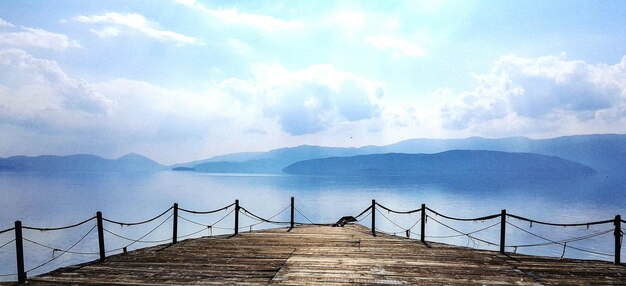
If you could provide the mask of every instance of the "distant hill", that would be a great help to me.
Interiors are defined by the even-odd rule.
[[[426,180],[444,180],[465,178],[480,179],[556,179],[573,178],[596,173],[593,169],[584,165],[557,157],[526,153],[513,153],[493,151],[455,150],[432,154],[408,154],[398,153],[365,155],[306,160],[292,164],[284,169],[284,173],[298,175],[335,176],[399,176],[419,178]]]
[[[587,165],[602,173],[609,174],[623,174],[626,170],[626,135],[614,134],[604,134],[600,135],[582,135],[568,136],[546,139],[531,139],[523,137],[514,137],[495,139],[476,137],[461,139],[413,139],[382,147],[365,147],[367,152],[380,153],[396,152],[401,153],[435,153],[458,149],[467,150],[485,150],[509,152],[519,152],[532,153],[555,156]]]
[[[195,168],[199,171],[206,172],[229,172],[280,173],[283,168],[299,161],[332,157],[345,157],[361,155],[395,153],[430,154],[453,150],[482,150],[525,153],[533,153],[559,157],[587,165],[604,174],[620,175],[626,172],[626,135],[605,134],[603,135],[585,135],[567,136],[548,139],[531,139],[524,137],[514,137],[494,139],[475,137],[460,139],[412,139],[385,146],[368,146],[357,148],[324,147],[307,145],[296,147],[284,148],[263,152],[236,153],[218,156],[203,160],[171,166]]]
[[[0,158],[0,171],[35,172],[139,172],[163,170],[165,167],[154,161],[146,157],[136,154],[129,154],[116,159],[105,159],[94,155],[80,154],[78,155],[59,156],[49,155],[45,155],[33,157],[23,156],[15,156],[7,158]]]
[[[283,168],[293,163],[304,160],[319,158],[342,156],[352,156],[362,154],[361,150],[357,148],[323,147],[318,146],[302,145],[304,146],[275,149],[268,152],[251,152],[230,154],[213,157],[209,159],[171,166],[174,168],[186,167],[193,168],[200,172],[221,173],[281,173]]]

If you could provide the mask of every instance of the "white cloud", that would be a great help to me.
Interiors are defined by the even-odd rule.
[[[528,132],[545,133],[553,132],[567,134],[566,130],[577,129],[574,133],[595,132],[625,132],[626,128],[622,127],[626,120],[626,56],[616,65],[590,64],[583,61],[566,60],[564,55],[533,58],[524,58],[512,55],[502,57],[497,61],[489,74],[477,76],[479,83],[475,90],[461,93],[458,101],[444,105],[441,112],[444,127],[450,129],[470,129],[487,133],[489,129],[506,131],[510,134],[523,134]]]
[[[368,37],[367,40],[373,47],[377,49],[391,52],[394,57],[398,57],[402,56],[407,57],[423,57],[426,53],[423,48],[420,47],[414,43],[400,38],[382,34],[376,36]]]
[[[0,111],[1,122],[15,124],[32,128],[46,130],[61,130],[75,126],[82,126],[85,118],[104,116],[114,108],[114,103],[95,92],[87,82],[71,78],[60,69],[56,62],[48,60],[40,59],[34,57],[24,51],[15,49],[0,50]]]
[[[261,106],[263,116],[276,120],[282,130],[287,133],[296,136],[321,132],[344,122],[353,122],[380,117],[380,108],[378,101],[383,93],[379,83],[367,80],[348,73],[338,71],[331,65],[314,65],[300,71],[290,71],[278,65],[261,65],[255,67],[254,78],[248,81],[240,80],[229,80],[221,85],[222,90],[234,94],[245,104],[251,106]]]
[[[240,25],[268,32],[273,32],[297,29],[302,25],[296,21],[290,21],[279,19],[266,15],[247,13],[238,11],[235,7],[227,10],[221,9],[213,9],[209,8],[195,0],[177,0],[177,2],[188,7],[202,12],[224,23],[235,25]]]
[[[8,22],[1,18],[0,19],[0,27],[6,27],[13,28],[16,26]]]
[[[255,122],[257,128],[262,120],[249,119],[241,109],[236,99],[220,90],[212,89],[204,93],[172,89],[145,82],[123,79],[118,79],[101,82],[88,82],[74,78],[63,71],[55,61],[37,58],[22,50],[0,50],[0,129],[3,139],[1,152],[6,155],[25,154],[60,154],[88,152],[113,157],[134,151],[143,153],[156,159],[168,162],[189,159],[197,159],[198,153],[217,153],[222,147],[231,153],[242,132],[251,126],[242,123]],[[212,146],[211,140],[219,140],[228,143],[218,146]]]
[[[198,39],[171,31],[159,29],[157,24],[146,19],[142,15],[135,13],[122,13],[111,12],[100,15],[94,15],[88,16],[80,15],[73,18],[71,20],[83,23],[98,24],[106,25],[100,29],[91,29],[95,34],[102,38],[118,36],[124,32],[137,32],[160,41],[171,41],[180,44],[195,44],[200,43]]]
[[[51,32],[40,29],[25,27],[21,27],[20,31],[4,32],[0,32],[0,45],[4,46],[24,48],[40,48],[56,50],[62,50],[70,48],[77,48],[81,46],[77,41],[71,40],[65,35]],[[0,19],[0,27],[15,28],[15,25]]]

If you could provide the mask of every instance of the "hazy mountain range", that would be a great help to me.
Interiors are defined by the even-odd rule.
[[[278,149],[266,152],[250,152],[229,154],[183,164],[179,164],[171,167],[189,167],[201,172],[279,173],[288,166],[299,161],[333,157],[345,157],[363,155],[396,153],[417,154],[431,154],[454,150],[484,150],[517,153],[529,153],[559,157],[591,167],[600,173],[609,174],[620,174],[626,171],[626,135],[608,134],[604,135],[583,135],[569,136],[547,139],[531,139],[523,137],[515,137],[495,139],[476,137],[461,139],[412,139],[385,146],[368,146],[357,148],[341,148],[335,147],[305,146]]]
[[[35,157],[19,156],[15,156],[7,158],[0,158],[0,171],[20,171],[43,172],[143,172],[163,170],[164,166],[144,156],[131,153],[116,159],[106,159],[93,155],[83,154],[63,156],[44,155]]]
[[[505,179],[510,180],[559,179],[594,174],[595,170],[582,164],[563,159],[558,157],[527,153],[512,153],[496,151],[454,150],[433,154],[411,154],[393,153],[314,159],[297,162],[287,167],[283,171],[289,174],[300,175],[347,176],[402,176],[431,181],[455,179]]]
[[[505,167],[514,172],[536,173],[561,171],[565,174],[575,175],[593,170],[604,175],[622,175],[626,170],[626,135],[606,134],[608,135],[585,135],[569,136],[547,139],[531,139],[523,137],[515,137],[495,139],[476,137],[461,139],[412,139],[385,146],[368,146],[357,148],[324,147],[307,145],[295,147],[277,149],[266,152],[249,152],[228,154],[197,161],[169,166],[164,166],[141,155],[131,154],[115,159],[104,159],[93,155],[41,156],[34,157],[18,156],[0,159],[0,170],[23,171],[117,171],[121,172],[140,171],[153,171],[169,169],[217,173],[283,173],[304,174],[304,163],[298,163],[305,160],[360,156],[350,159],[330,159],[315,162],[326,164],[332,162],[336,167],[324,165],[324,173],[334,169],[333,174],[371,174],[375,172],[382,174],[401,174],[403,168],[414,173],[418,170],[430,170],[430,173],[459,172],[472,169],[476,172],[494,172],[498,170],[485,168],[487,165]],[[411,154],[438,154],[431,156],[415,156]],[[483,153],[471,150],[500,151]],[[361,156],[374,154],[388,154],[384,156]],[[446,168],[434,168],[438,165],[445,164]],[[490,157],[488,161],[484,157],[487,153]]]

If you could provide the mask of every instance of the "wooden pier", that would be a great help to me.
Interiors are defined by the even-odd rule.
[[[104,261],[67,267],[39,276],[29,278],[26,284],[43,285],[81,284],[134,285],[381,285],[626,285],[626,267],[607,262],[569,259],[559,259],[487,251],[427,242],[382,234],[372,236],[370,228],[349,224],[344,227],[318,226],[298,226],[292,229],[282,228],[240,233],[235,236],[226,235],[184,240],[177,243],[147,248],[107,257]]]

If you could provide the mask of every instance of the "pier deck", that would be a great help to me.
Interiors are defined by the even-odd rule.
[[[236,236],[217,236],[186,240],[173,245],[157,246],[108,257],[104,261],[62,268],[44,275],[29,278],[28,283],[37,285],[74,284],[161,285],[372,285],[611,285],[626,285],[626,267],[605,262],[547,258],[521,255],[503,255],[497,252],[478,250],[435,243],[424,244],[415,240],[381,234],[373,238],[370,230],[360,225],[347,225],[343,227],[317,226],[298,226],[290,231],[286,228],[272,229],[240,234]]]

